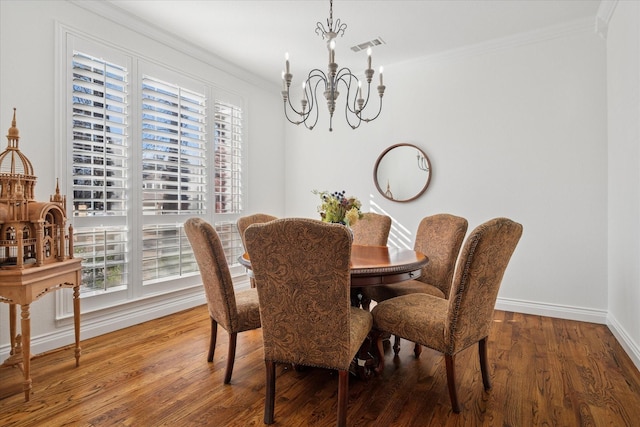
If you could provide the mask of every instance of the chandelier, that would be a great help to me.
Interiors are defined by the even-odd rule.
[[[291,103],[290,89],[293,76],[290,72],[289,54],[285,54],[285,69],[282,73],[283,87],[282,93],[285,116],[289,122],[298,125],[303,124],[310,130],[314,128],[317,123],[319,115],[319,103],[317,93],[320,87],[326,100],[329,113],[329,131],[333,130],[332,121],[336,106],[336,102],[340,94],[339,90],[346,90],[346,97],[344,110],[347,123],[353,129],[358,128],[362,122],[369,122],[376,119],[380,115],[385,87],[383,83],[383,66],[379,71],[379,84],[376,89],[379,96],[379,106],[376,115],[366,117],[363,112],[368,105],[371,93],[371,84],[374,72],[371,66],[371,47],[367,51],[367,67],[364,71],[364,80],[366,80],[366,89],[362,87],[364,82],[354,75],[349,68],[344,67],[339,69],[335,59],[335,39],[338,35],[343,36],[347,26],[337,18],[334,28],[333,13],[333,0],[330,0],[330,10],[327,22],[328,30],[321,22],[317,22],[315,33],[327,40],[329,55],[327,73],[317,68],[310,71],[306,79],[302,84],[302,96],[299,110]],[[366,97],[362,96],[366,91]]]

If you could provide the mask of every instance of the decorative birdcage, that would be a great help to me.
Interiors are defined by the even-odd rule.
[[[66,217],[66,197],[60,195],[58,182],[56,185],[55,194],[51,196],[49,202],[39,202],[34,199],[36,179],[31,161],[19,150],[19,131],[16,125],[16,109],[14,109],[12,122],[7,134],[8,144],[6,150],[0,154],[0,268],[27,268],[65,260],[73,257],[72,238],[72,228],[66,233],[65,229]]]

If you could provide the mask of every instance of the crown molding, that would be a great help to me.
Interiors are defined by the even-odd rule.
[[[601,2],[596,15],[595,27],[595,31],[599,36],[606,40],[608,29],[608,25],[611,19],[618,1],[619,0],[601,0]]]

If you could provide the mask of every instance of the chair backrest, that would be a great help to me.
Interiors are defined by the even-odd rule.
[[[251,215],[245,216],[238,218],[236,224],[238,232],[242,240],[243,246],[246,251],[246,244],[244,234],[245,231],[248,226],[255,223],[263,223],[271,221],[277,219],[277,217],[268,214],[262,213],[257,213]]]
[[[468,227],[468,221],[464,218],[449,214],[437,214],[423,218],[418,227],[415,240],[414,250],[422,252],[429,258],[429,262],[423,267],[421,276],[418,280],[436,287],[441,290],[448,300],[457,258]]]
[[[469,235],[461,251],[457,266],[451,294],[445,338],[449,343],[450,354],[454,354],[489,335],[497,296],[505,270],[522,234],[522,225],[506,218],[495,218],[480,225]]]
[[[194,217],[187,219],[184,224],[185,232],[193,250],[199,269],[205,291],[209,313],[214,320],[228,331],[238,330],[238,318],[236,302],[232,279],[230,273],[223,248],[216,230],[206,220]]]
[[[387,243],[392,221],[389,216],[371,212],[364,214],[351,228],[353,232],[353,244],[364,245],[386,246]]]
[[[252,269],[255,275],[260,307],[265,360],[343,370],[348,368],[351,361],[350,346],[350,260],[352,236],[345,226],[303,218],[284,218],[267,223],[250,225],[245,232]]]

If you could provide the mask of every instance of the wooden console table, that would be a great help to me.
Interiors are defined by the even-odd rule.
[[[79,359],[81,354],[80,341],[80,312],[79,289],[81,282],[81,258],[74,258],[52,263],[41,266],[22,269],[0,269],[0,301],[9,304],[11,350],[9,358],[5,360],[2,366],[14,365],[22,363],[24,376],[23,389],[25,397],[25,401],[29,401],[32,387],[30,372],[31,353],[30,348],[31,329],[30,324],[30,304],[45,294],[64,288],[73,288],[74,323],[75,331],[75,350],[76,366],[79,366]],[[16,305],[21,305],[21,339],[19,342],[16,335]]]

